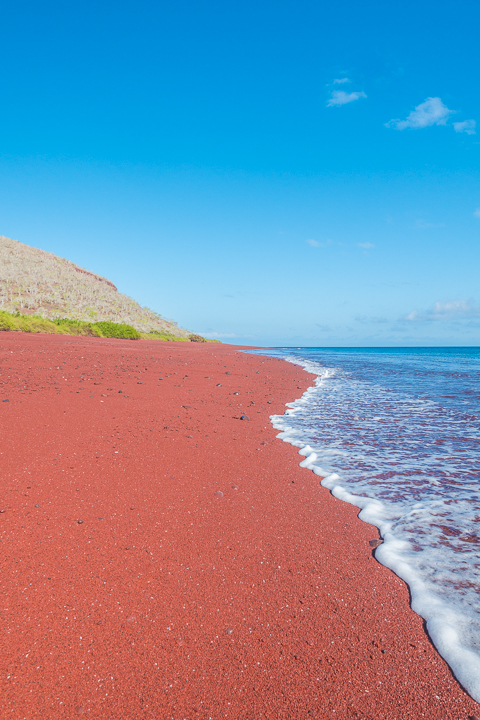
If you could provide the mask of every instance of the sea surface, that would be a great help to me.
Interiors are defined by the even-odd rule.
[[[427,630],[433,642],[467,692],[480,702],[480,348],[450,348],[279,348],[258,353],[282,358],[299,365],[315,375],[314,385],[299,399],[289,405],[285,415],[271,417],[274,427],[281,430],[280,438],[300,448],[300,454],[305,457],[301,464],[322,478],[321,483],[337,497],[361,508],[360,518],[378,527],[384,542],[375,552],[376,558],[406,581],[410,588],[412,609],[426,620]]]

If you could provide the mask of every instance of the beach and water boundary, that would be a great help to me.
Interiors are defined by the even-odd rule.
[[[2,549],[2,716],[18,718],[69,718],[84,714],[92,718],[390,718],[469,718],[480,709],[463,691],[429,641],[420,618],[411,611],[406,585],[374,559],[369,541],[378,536],[376,529],[358,520],[355,508],[333,497],[315,475],[300,467],[296,449],[279,441],[268,417],[280,413],[312,384],[311,375],[282,360],[244,354],[234,347],[2,333],[0,395],[2,504],[0,518]]]

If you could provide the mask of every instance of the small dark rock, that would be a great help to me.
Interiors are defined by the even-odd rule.
[[[1,402],[10,402],[10,400],[9,399],[5,399]]]
[[[118,393],[122,393],[124,391],[119,390]]]
[[[84,521],[80,519],[78,520],[77,521],[78,524],[83,524]]]
[[[243,414],[240,419],[243,420],[245,420],[249,421],[250,419],[248,415],[244,414]]]
[[[35,507],[38,508],[39,506],[39,504],[36,504]]]
[[[215,385],[217,386],[215,387],[219,387],[223,386],[219,383]]]
[[[224,632],[225,632],[225,634],[229,635],[233,633],[234,632],[233,628],[226,628]]]
[[[373,539],[369,541],[369,546],[373,548],[376,548],[383,543],[383,540],[379,539]]]

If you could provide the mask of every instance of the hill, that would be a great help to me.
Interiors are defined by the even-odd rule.
[[[119,292],[112,282],[65,259],[0,235],[0,310],[54,320],[60,318],[91,323],[110,322],[129,325],[142,333],[154,333],[162,336],[183,339],[195,337],[172,321],[165,319],[150,309],[142,307],[130,297]]]

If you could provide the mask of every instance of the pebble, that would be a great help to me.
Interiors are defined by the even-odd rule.
[[[243,420],[247,420],[249,421],[250,419],[248,415],[244,414],[245,415],[242,415],[240,419]]]
[[[373,548],[376,548],[383,543],[383,540],[379,539],[373,539],[369,541],[369,546]]]
[[[220,498],[224,496],[223,492],[221,491],[216,491],[214,494],[214,495],[216,498]]]
[[[84,521],[80,519],[76,522],[79,524],[83,524]]]
[[[9,399],[5,399],[1,402],[10,402],[10,400]]]

